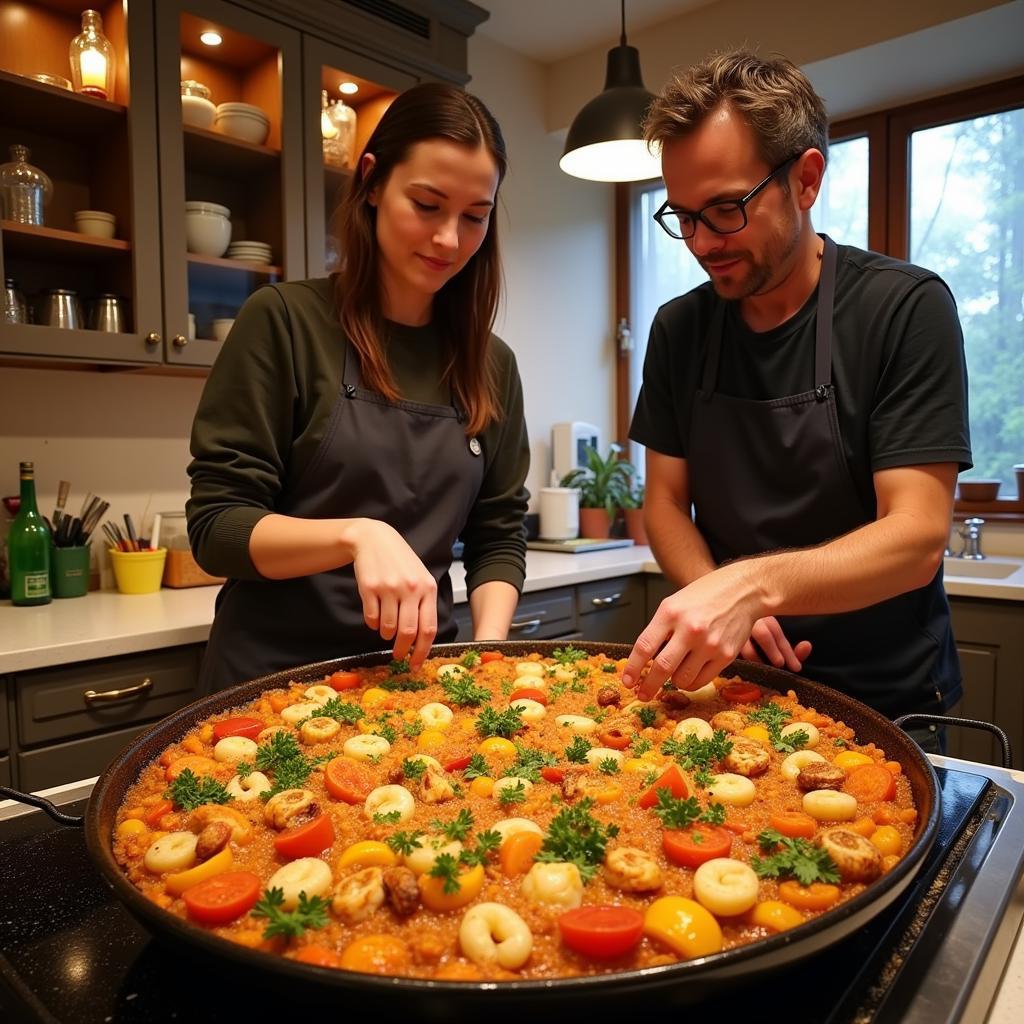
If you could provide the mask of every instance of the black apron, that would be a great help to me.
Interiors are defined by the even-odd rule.
[[[814,388],[801,394],[762,401],[738,398],[716,391],[727,304],[718,300],[709,329],[706,362],[691,418],[688,464],[695,521],[717,563],[780,549],[814,547],[876,519],[874,503],[868,508],[857,490],[842,445],[831,369],[832,313],[836,278],[837,248],[825,235],[816,314]],[[959,699],[960,672],[940,570],[930,584],[858,611],[825,616],[787,616],[778,618],[790,643],[809,639],[814,647],[801,672],[807,677],[834,686],[890,716],[913,711],[940,711]]]
[[[484,478],[484,461],[479,441],[464,434],[465,415],[453,406],[438,406],[406,401],[392,402],[362,387],[357,353],[348,345],[342,382],[324,437],[307,471],[276,512],[307,519],[364,517],[388,522],[405,540],[437,581],[438,642],[453,641],[457,628],[452,614],[453,594],[449,572],[452,546],[466,521]],[[389,644],[366,626],[352,565],[331,571],[288,580],[228,581],[221,590],[201,673],[201,684],[207,692],[290,667],[386,648]]]

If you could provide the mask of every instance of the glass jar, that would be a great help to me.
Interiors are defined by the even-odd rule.
[[[52,197],[53,191],[52,182],[44,172],[29,163],[30,151],[25,145],[14,144],[9,149],[10,162],[0,165],[0,218],[31,225],[44,225],[44,207]]]
[[[28,322],[27,309],[27,304],[24,296],[18,288],[16,281],[11,278],[5,278],[3,309],[0,318],[0,323],[13,324]]]
[[[101,16],[96,10],[87,10],[82,13],[82,32],[73,39],[70,45],[69,55],[74,91],[102,99],[109,99],[113,97],[116,59],[113,46],[103,33]]]
[[[355,157],[356,112],[339,99],[325,108],[321,115],[324,159],[328,164],[339,167],[352,167]],[[328,138],[327,128],[334,129],[334,134]],[[326,92],[323,92],[322,101],[326,103]]]

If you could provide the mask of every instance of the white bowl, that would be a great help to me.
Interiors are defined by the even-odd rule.
[[[181,99],[182,109],[182,120],[184,124],[208,130],[213,126],[216,114],[216,107],[210,100],[199,96],[183,95]]]
[[[216,340],[221,342],[225,341],[234,323],[234,318],[222,318],[220,319],[214,319],[212,323],[213,333]]]
[[[244,113],[218,112],[214,125],[214,129],[228,136],[259,145],[264,143],[269,133],[269,122],[262,121]]]
[[[255,105],[239,102],[225,102],[217,105],[216,109],[217,113],[238,113],[245,114],[263,121],[269,124],[269,117],[262,109]]]
[[[74,212],[74,222],[78,232],[89,236],[107,239],[113,238],[115,234],[116,220],[114,215],[103,211],[83,210]]]
[[[227,207],[213,202],[192,200],[185,203],[186,211],[192,211],[211,214],[216,214],[230,219],[231,211]]]
[[[215,257],[223,256],[229,244],[231,235],[231,221],[220,214],[189,210],[185,214],[185,229],[188,252]]]

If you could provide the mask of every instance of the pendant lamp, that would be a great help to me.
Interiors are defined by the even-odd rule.
[[[644,180],[661,176],[660,153],[649,151],[641,130],[642,119],[654,97],[643,85],[638,49],[626,44],[624,0],[620,0],[622,28],[619,45],[608,52],[605,89],[581,109],[570,126],[559,166],[567,174],[584,179],[607,182]]]

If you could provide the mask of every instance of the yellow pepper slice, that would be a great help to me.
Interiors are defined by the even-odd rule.
[[[371,687],[365,691],[360,702],[364,708],[373,708],[389,700],[391,696],[389,692],[379,687]]]
[[[393,866],[397,859],[395,854],[385,843],[376,841],[361,841],[350,846],[341,853],[336,862],[336,869],[340,870],[355,867],[363,868],[376,866],[385,867]]]
[[[446,742],[446,738],[443,732],[435,729],[425,729],[417,738],[417,747],[421,750],[427,751],[440,749]]]
[[[187,889],[209,878],[226,871],[231,865],[233,859],[230,846],[225,846],[222,850],[205,861],[185,871],[169,874],[165,877],[165,886],[168,892],[174,895],[179,895]]]
[[[502,737],[489,737],[480,743],[477,749],[483,756],[503,756],[514,757],[516,754],[515,744],[511,741]]]
[[[681,897],[669,896],[654,901],[648,908],[644,917],[644,934],[662,942],[679,955],[687,959],[697,958],[721,951],[723,944],[722,932],[717,920],[709,911],[696,901]]]
[[[422,902],[430,909],[436,911],[447,911],[461,908],[476,899],[482,888],[485,878],[483,865],[476,865],[458,875],[459,889],[453,893],[444,893],[444,879],[425,874],[419,877],[418,881]]]
[[[780,932],[797,926],[803,923],[806,918],[800,911],[786,903],[779,901],[770,900],[756,904],[749,913],[749,919],[751,923],[768,929],[775,932]]]
[[[874,763],[873,759],[864,754],[854,751],[842,751],[834,758],[833,763],[847,771],[856,766]]]

